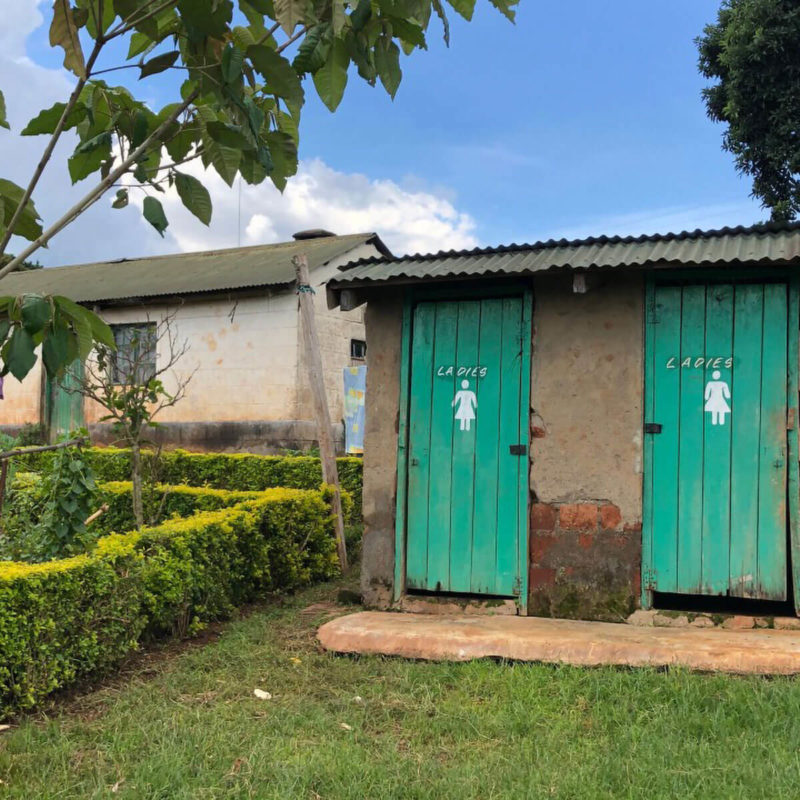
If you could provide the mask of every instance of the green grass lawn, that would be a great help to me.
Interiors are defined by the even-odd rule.
[[[797,798],[800,794],[800,681],[696,675],[681,671],[590,669],[483,661],[461,664],[434,664],[393,659],[337,657],[318,651],[313,634],[324,612],[302,612],[310,604],[333,599],[339,586],[329,585],[305,592],[286,603],[266,606],[221,628],[221,635],[209,642],[142,655],[117,678],[96,691],[60,701],[49,710],[0,735],[0,798],[251,798],[583,798]],[[259,700],[252,694],[255,687],[272,693],[272,700]]]

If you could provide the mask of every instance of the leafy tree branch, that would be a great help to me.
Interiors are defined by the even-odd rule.
[[[53,0],[49,43],[63,51],[63,66],[77,81],[66,99],[40,111],[18,134],[48,137],[41,158],[24,188],[0,176],[0,257],[16,236],[29,242],[0,268],[0,279],[16,269],[115,186],[114,209],[128,206],[128,182],[147,192],[142,205],[143,216],[162,237],[169,223],[158,195],[167,186],[175,187],[182,204],[203,223],[210,224],[214,208],[203,181],[178,169],[198,157],[206,169],[214,169],[230,187],[238,177],[253,186],[269,178],[281,192],[297,170],[302,108],[309,83],[332,112],[340,105],[352,69],[371,86],[379,83],[394,98],[402,79],[401,58],[427,46],[426,35],[433,14],[440,20],[449,42],[449,22],[442,0]],[[44,225],[35,205],[36,190],[66,132],[74,133],[76,144],[66,163],[73,183],[91,179],[94,186],[55,220]],[[104,78],[134,68],[142,82],[167,71],[184,77],[173,85],[174,97],[160,109],[153,109],[128,86],[110,85]],[[5,360],[2,369],[23,376],[35,361],[34,348],[64,326],[46,320],[23,348],[16,339],[13,370]],[[470,21],[477,0],[448,0],[450,7]],[[511,21],[517,0],[488,0]],[[8,354],[8,336],[22,323],[0,315],[8,323],[0,350]],[[53,356],[45,367],[61,375],[68,364]],[[83,326],[102,331],[102,321],[88,322],[92,312],[84,310]],[[4,95],[0,92],[0,127],[8,128]],[[55,351],[66,357],[69,353],[59,344]],[[68,324],[68,336],[77,335]]]

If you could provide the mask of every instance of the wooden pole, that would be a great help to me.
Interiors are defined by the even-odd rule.
[[[315,317],[313,299],[314,292],[310,284],[308,263],[305,254],[292,257],[296,272],[300,317],[309,381],[313,401],[318,433],[323,479],[326,483],[334,487],[333,505],[337,547],[341,569],[344,574],[348,567],[340,489],[330,415],[324,383],[324,376]]]
[[[7,459],[2,461],[2,465],[0,467],[0,516],[2,513],[6,492],[7,475],[10,461]],[[0,534],[2,531],[0,528]]]
[[[79,437],[71,440],[49,445],[26,447],[0,452],[0,460],[9,459],[18,456],[51,451],[73,446],[80,446],[86,443],[86,437]]]

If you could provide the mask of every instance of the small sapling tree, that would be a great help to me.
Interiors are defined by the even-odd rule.
[[[177,365],[189,349],[188,341],[177,338],[174,311],[155,322],[148,320],[143,324],[120,326],[116,334],[117,350],[100,345],[96,350],[94,357],[87,361],[83,377],[78,379],[76,391],[100,405],[106,412],[100,420],[112,422],[121,443],[131,448],[131,475],[134,518],[138,529],[144,524],[142,446],[147,442],[147,434],[159,424],[157,417],[166,409],[176,405],[185,395],[187,387],[194,373],[178,370]]]

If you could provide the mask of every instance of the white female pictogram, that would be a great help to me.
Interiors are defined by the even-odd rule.
[[[456,407],[454,418],[460,421],[460,431],[470,431],[471,420],[475,419],[475,409],[477,405],[476,393],[469,389],[469,381],[463,380],[461,383],[461,390],[457,391],[450,407]]]
[[[714,370],[712,374],[712,380],[708,381],[706,385],[704,395],[705,403],[704,410],[711,413],[711,421],[712,425],[725,425],[727,414],[732,412],[727,400],[731,398],[731,393],[727,382],[719,380],[721,376],[720,371]]]

